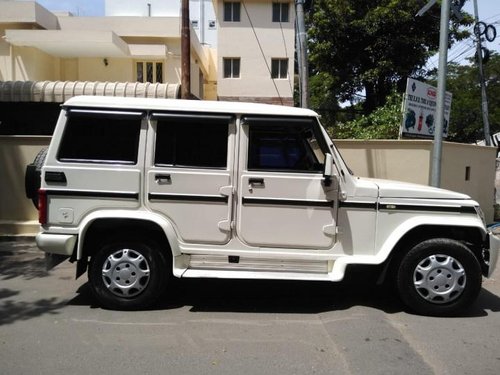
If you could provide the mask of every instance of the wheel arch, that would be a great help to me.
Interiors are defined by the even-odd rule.
[[[170,249],[172,257],[180,255],[180,251],[177,238],[176,233],[171,223],[162,218],[148,212],[108,211],[102,212],[91,214],[81,223],[78,238],[76,260],[80,260],[87,256],[92,255],[92,246],[96,244],[98,240],[102,236],[109,236],[111,230],[117,232],[116,228],[127,233],[138,233],[146,234],[160,243],[165,245],[165,249]]]
[[[472,219],[464,222],[457,221],[445,224],[434,221],[420,221],[414,225],[407,225],[403,224],[395,230],[386,240],[380,248],[379,255],[384,266],[379,278],[379,282],[383,282],[391,269],[398,264],[406,253],[416,244],[425,240],[436,238],[447,238],[459,241],[467,245],[482,265],[484,264],[482,252],[482,247],[486,234],[486,232],[480,221]]]

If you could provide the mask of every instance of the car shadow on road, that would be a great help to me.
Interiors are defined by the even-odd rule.
[[[270,313],[293,314],[315,314],[325,312],[348,310],[357,306],[369,307],[391,315],[406,310],[392,288],[364,281],[336,283],[292,281],[197,279],[174,279],[166,292],[152,310],[170,310],[190,306],[190,312]],[[475,303],[458,317],[479,317],[486,316],[491,312],[500,312],[500,298],[484,288]],[[71,300],[69,304],[99,308],[91,293],[89,284],[85,283],[78,290],[78,296]]]

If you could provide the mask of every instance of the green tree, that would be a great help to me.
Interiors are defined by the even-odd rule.
[[[367,95],[362,107],[367,114],[385,103],[386,98],[394,88],[404,89],[406,77],[423,75],[421,70],[430,56],[438,49],[440,9],[439,5],[433,6],[423,17],[415,17],[416,12],[427,2],[422,0],[316,0],[311,6],[309,13],[309,44],[312,82],[316,76],[320,76],[322,92],[312,90],[312,96],[318,95],[326,99],[327,104],[337,101],[353,101],[357,92],[364,91]],[[460,29],[459,25],[469,25],[473,19],[468,15],[461,22],[451,21],[450,44],[469,35],[467,31]],[[313,98],[312,103],[318,106]]]
[[[479,140],[484,139],[481,100],[481,91],[479,81],[479,73],[477,64],[472,60],[470,65],[466,65],[450,64],[448,68],[447,87],[447,91],[452,92],[452,104],[450,116],[450,124],[448,140],[452,141],[469,143]],[[490,133],[493,134],[500,131],[500,54],[492,53],[490,60],[484,66],[484,75],[487,88],[490,129]]]
[[[353,121],[339,122],[333,127],[328,127],[327,130],[332,138],[341,139],[397,139],[399,134],[399,130],[402,119],[401,106],[404,95],[394,92],[388,96],[388,97],[385,105],[378,108],[368,115],[363,115]]]

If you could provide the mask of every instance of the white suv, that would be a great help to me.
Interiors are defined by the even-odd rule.
[[[374,265],[380,272],[380,279],[394,282],[404,303],[419,314],[453,315],[473,302],[481,288],[482,276],[491,276],[497,260],[499,240],[488,232],[479,205],[464,194],[412,184],[356,177],[352,174],[322,127],[315,112],[305,109],[255,104],[130,98],[74,97],[64,104],[42,168],[38,203],[41,229],[36,239],[38,246],[47,253],[65,256],[77,264],[77,277],[87,270],[92,290],[101,305],[108,308],[135,309],[151,305],[159,296],[171,277],[342,281],[350,265]]]

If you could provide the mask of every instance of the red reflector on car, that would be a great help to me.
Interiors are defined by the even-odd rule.
[[[42,226],[43,225],[47,223],[47,195],[45,190],[39,188],[38,193],[38,204],[39,222]]]

